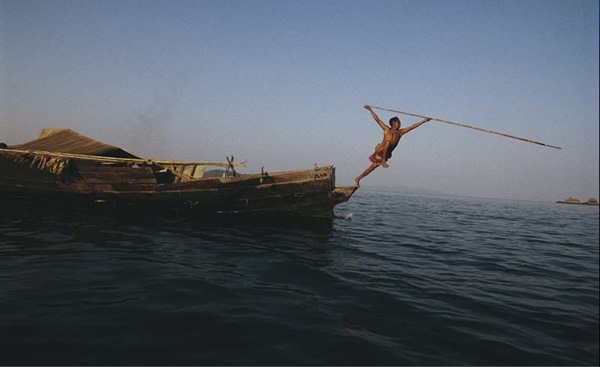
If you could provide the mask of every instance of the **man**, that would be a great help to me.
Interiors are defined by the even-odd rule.
[[[369,105],[365,105],[364,108],[367,109],[384,132],[384,137],[382,142],[376,145],[374,153],[369,158],[371,164],[362,174],[355,178],[355,183],[357,187],[360,187],[360,180],[369,174],[380,165],[386,168],[388,167],[387,160],[392,157],[392,152],[396,147],[400,139],[403,135],[427,122],[431,120],[431,118],[426,118],[421,121],[406,128],[401,129],[401,123],[398,117],[394,117],[389,120],[389,127],[382,122]]]

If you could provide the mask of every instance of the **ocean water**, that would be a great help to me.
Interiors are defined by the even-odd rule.
[[[595,207],[450,197],[416,196],[359,190],[349,202],[336,207],[336,218],[330,221],[288,220],[277,218],[205,218],[183,215],[89,210],[70,207],[4,205],[0,215],[0,364],[162,365],[599,365],[599,209]]]

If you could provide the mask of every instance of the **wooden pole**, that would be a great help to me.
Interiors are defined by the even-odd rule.
[[[174,165],[214,166],[232,168],[235,166],[240,167],[245,167],[244,161],[240,163],[231,161],[226,163],[224,162],[200,162],[180,161],[158,160],[139,158],[122,158],[84,155],[80,154],[53,152],[30,150],[4,149],[0,149],[0,154],[6,153],[29,154],[40,156],[45,156],[76,159],[81,160],[86,160],[98,162],[113,163],[135,163],[153,165],[169,171],[174,175],[192,181],[197,180],[190,176],[176,170]]]
[[[53,152],[34,150],[2,149],[0,149],[0,155],[4,152],[9,153],[13,152],[23,154],[31,153],[34,154],[76,159],[107,162],[124,163],[150,163],[160,165],[169,165],[173,164],[178,165],[199,165],[221,167],[227,167],[231,165],[238,167],[245,167],[245,162],[200,162],[186,161],[168,160],[156,159],[134,158],[123,158],[87,155],[70,153]]]
[[[468,128],[483,132],[490,133],[506,137],[522,141],[539,145],[556,149],[562,149],[561,147],[555,146],[532,140],[504,133],[472,126],[464,123],[441,119],[422,115],[402,111],[373,106],[369,107],[380,110],[394,112],[410,116],[425,118],[429,118],[432,120],[449,124],[462,127]]]

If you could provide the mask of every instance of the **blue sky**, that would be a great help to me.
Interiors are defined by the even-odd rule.
[[[387,169],[379,168],[362,182],[366,185],[406,186],[462,195],[552,201],[572,195],[584,199],[598,195],[599,177],[598,1],[554,1],[307,1],[0,1],[1,61],[0,139],[11,145],[33,139],[42,127],[67,127],[149,157],[198,160],[223,160],[226,154],[248,160],[248,173],[264,166],[267,171],[309,168],[315,163],[336,165],[339,185],[348,184],[369,165],[367,160],[382,133],[363,107],[365,103],[450,119],[562,146],[561,151],[433,122],[405,135]],[[400,116],[405,126],[419,120]],[[380,116],[387,121],[394,114],[381,112]]]

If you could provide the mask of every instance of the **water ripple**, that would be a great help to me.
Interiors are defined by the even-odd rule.
[[[420,197],[360,190],[350,202],[338,207],[336,219],[326,222],[177,217],[123,212],[88,212],[55,208],[17,208],[0,213],[0,363],[4,364],[237,364],[458,365],[598,365],[598,272],[599,218],[597,209],[537,203],[442,197]]]

